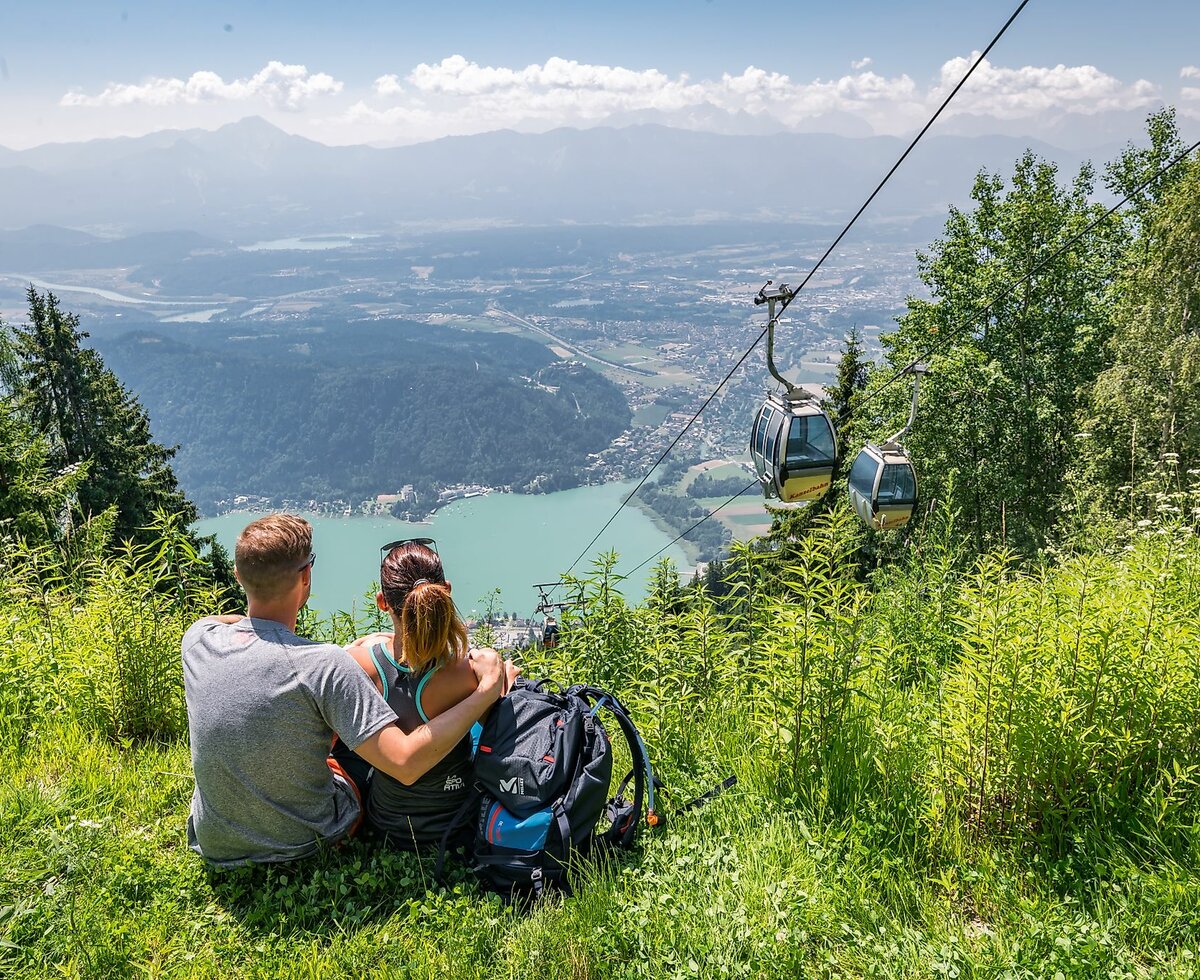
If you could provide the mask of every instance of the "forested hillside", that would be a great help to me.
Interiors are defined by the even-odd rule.
[[[1151,119],[1149,138],[1101,172],[1066,175],[1034,156],[975,181],[973,207],[951,213],[943,235],[918,259],[932,296],[914,302],[887,341],[886,363],[869,369],[852,337],[830,400],[848,451],[895,430],[910,397],[895,372],[919,355],[931,368],[909,444],[923,484],[914,521],[898,532],[869,531],[846,506],[844,483],[807,512],[780,516],[770,537],[736,548],[703,582],[685,586],[665,563],[644,603],[626,603],[611,555],[568,584],[559,647],[525,653],[527,674],[608,686],[631,708],[662,778],[666,821],[621,861],[583,867],[577,894],[522,911],[485,896],[462,866],[439,886],[428,859],[356,841],[295,864],[218,872],[186,848],[184,827],[192,785],[178,646],[185,627],[226,600],[172,514],[160,515],[130,548],[115,548],[80,508],[92,458],[64,466],[65,419],[50,425],[21,391],[43,366],[19,331],[5,333],[0,424],[0,917],[0,969],[10,976],[822,977],[1195,978],[1200,947],[1200,267],[1200,155],[1184,156],[1169,112]],[[229,336],[212,349],[157,340],[146,346],[184,359],[221,401],[219,364],[240,364]],[[290,361],[237,356],[276,366],[294,386],[271,409],[300,417],[315,380]],[[300,624],[310,634],[342,643],[372,624],[339,616]],[[1098,180],[1131,203],[1110,218],[1091,200]],[[733,773],[739,783],[699,809],[674,809]],[[66,343],[62,349],[95,380],[102,365]],[[403,366],[392,362],[374,385],[404,384]],[[112,350],[131,359],[142,340],[128,337]]]
[[[600,452],[629,425],[630,411],[619,387],[578,363],[559,361],[542,346],[519,338],[399,321],[372,321],[315,327],[247,326],[132,332],[99,345],[106,362],[139,395],[162,442],[179,446],[174,466],[182,484],[204,510],[211,511],[240,494],[295,501],[344,499],[353,503],[412,484],[429,504],[441,486],[469,483],[543,490],[574,485],[589,453]]]

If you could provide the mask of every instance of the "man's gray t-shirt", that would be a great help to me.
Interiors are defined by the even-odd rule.
[[[196,784],[188,825],[189,846],[218,865],[291,860],[315,851],[318,839],[339,839],[349,831],[361,812],[353,789],[333,775],[326,762],[334,732],[352,750],[397,718],[365,673],[342,648],[301,638],[280,623],[247,617],[231,625],[207,618],[193,625],[182,638],[182,653],[191,751]]]

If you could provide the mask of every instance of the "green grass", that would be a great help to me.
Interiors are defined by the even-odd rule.
[[[574,899],[557,899],[524,916],[477,892],[460,868],[447,889],[432,886],[430,862],[354,843],[297,865],[212,872],[186,848],[182,830],[190,789],[188,752],[182,742],[128,749],[94,740],[69,726],[4,766],[0,826],[4,847],[0,908],[0,968],[9,976],[429,977],[952,976],[1191,976],[1200,916],[1200,878],[1190,869],[1117,859],[1106,867],[1106,881],[1083,881],[1069,865],[1028,864],[985,847],[958,860],[926,865],[877,841],[870,823],[821,826],[751,789],[731,793],[647,839],[642,850],[618,866],[598,871]]]
[[[769,529],[770,525],[770,516],[764,513],[752,513],[748,514],[731,514],[727,515],[723,514],[718,516],[725,522],[738,525],[765,528]],[[706,504],[702,504],[702,506],[711,506]]]
[[[178,686],[178,659],[161,653],[207,600],[200,591],[163,595],[161,568],[100,562],[81,580],[39,588],[9,554],[0,589],[0,975],[7,977],[985,977],[990,978],[1193,977],[1200,944],[1200,833],[1197,829],[1200,723],[1200,543],[1177,528],[1154,529],[1109,552],[1066,554],[1042,567],[1020,567],[1004,554],[976,559],[958,549],[950,521],[921,528],[904,560],[863,582],[850,562],[862,533],[837,510],[780,557],[740,549],[728,564],[730,590],[720,606],[702,596],[684,600],[666,573],[642,608],[629,608],[607,584],[612,565],[598,565],[557,651],[529,655],[531,673],[609,686],[630,706],[676,805],[735,771],[740,785],[701,810],[671,819],[619,863],[585,870],[577,893],[522,914],[483,894],[460,866],[443,889],[432,881],[430,859],[379,851],[360,840],[292,865],[214,872],[186,848],[184,827],[192,785],[188,747],[177,710],[147,711],[142,683],[113,684],[111,674],[152,667],[168,686]],[[329,638],[351,635],[357,625],[341,619],[313,627]]]

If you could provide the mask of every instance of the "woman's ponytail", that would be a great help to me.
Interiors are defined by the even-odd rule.
[[[399,646],[410,669],[417,675],[432,666],[440,667],[453,662],[468,649],[468,639],[466,626],[459,617],[447,585],[419,578],[405,596],[400,613],[400,627]]]

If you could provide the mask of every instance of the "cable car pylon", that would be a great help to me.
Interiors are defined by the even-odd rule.
[[[564,583],[560,582],[535,584],[534,588],[538,589],[539,601],[534,614],[544,614],[542,638],[542,645],[544,649],[551,650],[557,647],[560,629],[557,620],[553,613],[565,610],[580,604],[581,600],[552,602],[552,592]]]
[[[908,420],[904,427],[882,443],[867,443],[859,453],[851,468],[847,483],[851,506],[862,520],[877,530],[891,530],[901,527],[909,521],[917,505],[918,483],[915,469],[903,443],[916,420],[920,379],[927,370],[927,365],[915,362],[905,370],[913,375],[912,401]]]
[[[787,283],[775,285],[769,279],[754,298],[755,305],[768,304],[767,344],[766,353],[768,371],[783,387],[783,392],[769,391],[755,418],[750,441],[750,451],[764,497],[778,500],[780,507],[795,508],[817,499],[828,491],[837,462],[838,450],[834,426],[818,400],[782,375],[774,361],[774,333],[778,317],[791,300],[795,293]]]

